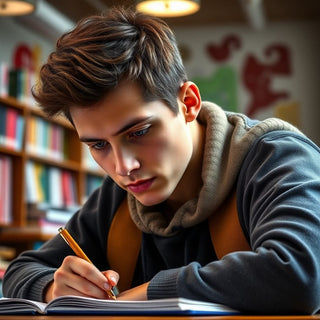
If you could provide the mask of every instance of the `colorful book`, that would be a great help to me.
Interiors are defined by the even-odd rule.
[[[6,97],[8,96],[9,82],[9,68],[7,63],[3,62],[1,62],[0,65],[0,97]]]
[[[0,145],[5,145],[6,137],[6,120],[7,108],[2,105],[0,105]]]
[[[64,205],[66,208],[70,208],[78,206],[77,205],[77,196],[75,179],[70,171],[64,170],[62,172],[62,187],[63,193]]]
[[[36,117],[31,117],[28,119],[27,128],[27,152],[31,153],[32,154],[37,154],[36,142],[37,132],[37,122]]]
[[[19,114],[17,119],[16,132],[16,150],[18,151],[22,150],[24,141],[24,128],[25,122],[24,117],[20,114]]]
[[[27,203],[34,203],[38,202],[36,181],[35,176],[35,170],[34,163],[30,161],[29,160],[26,164],[25,173],[26,177],[25,181],[26,199]]]
[[[12,97],[17,98],[18,86],[18,71],[14,69],[15,70],[9,70],[9,86],[8,93],[10,97]]]
[[[12,108],[8,108],[7,110],[6,117],[6,135],[5,144],[8,148],[16,150],[17,148],[17,139],[16,134],[17,130],[18,112],[17,110]]]
[[[4,158],[5,167],[5,171],[4,176],[5,174],[5,187],[3,191],[5,200],[4,203],[4,223],[9,225],[12,221],[12,160],[10,157],[6,156]]]
[[[62,181],[62,174],[60,169],[56,167],[48,167],[48,179],[50,187],[49,188],[49,202],[51,206],[56,208],[60,208],[64,206],[63,198]]]
[[[12,159],[8,156],[0,155],[0,224],[10,224],[12,220]]]

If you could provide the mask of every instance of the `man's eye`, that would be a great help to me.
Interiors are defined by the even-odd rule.
[[[136,131],[134,133],[133,132],[131,136],[134,137],[139,137],[143,136],[148,132],[150,127],[148,127],[150,126],[146,127],[140,130]]]
[[[98,150],[102,150],[103,149],[107,146],[107,142],[103,141],[99,142],[98,142],[90,146],[90,148]]]

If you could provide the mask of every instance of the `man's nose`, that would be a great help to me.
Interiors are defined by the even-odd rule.
[[[139,168],[139,160],[138,162],[136,155],[130,150],[126,149],[122,148],[124,149],[118,150],[115,153],[115,169],[117,174],[121,176],[128,176],[135,169]]]

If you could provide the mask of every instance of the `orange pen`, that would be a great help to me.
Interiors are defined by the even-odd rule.
[[[90,260],[77,243],[66,229],[62,227],[61,226],[58,230],[61,236],[74,252],[77,256],[83,259],[92,264],[91,260]],[[111,290],[107,290],[109,297],[115,300],[116,300],[116,296],[112,289]]]

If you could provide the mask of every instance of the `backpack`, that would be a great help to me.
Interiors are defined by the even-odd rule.
[[[126,197],[117,210],[110,227],[107,243],[107,255],[111,270],[117,271],[120,275],[120,279],[118,285],[120,292],[130,288],[140,250],[142,233],[133,222],[130,215]],[[218,259],[220,259],[227,254],[236,251],[252,251],[244,234],[238,218],[236,192],[233,192],[218,210],[208,218],[209,227],[212,243]]]

